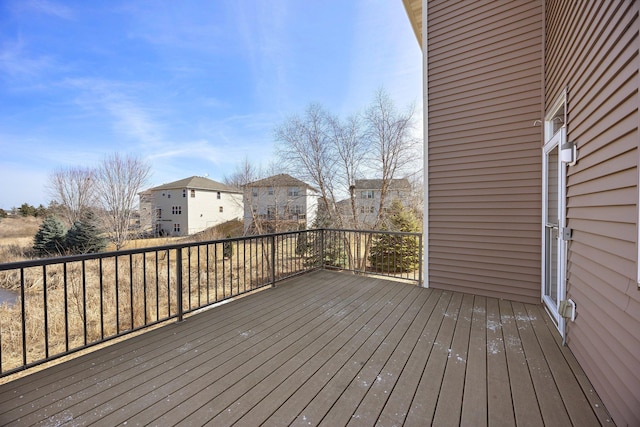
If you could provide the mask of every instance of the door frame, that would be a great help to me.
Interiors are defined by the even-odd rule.
[[[560,151],[567,140],[566,117],[566,92],[562,92],[545,117],[544,137],[545,141],[542,152],[542,170],[543,174],[542,185],[542,251],[541,268],[542,272],[541,283],[541,299],[545,308],[554,322],[563,338],[565,333],[565,319],[560,315],[558,310],[560,302],[566,298],[567,243],[563,237],[563,232],[566,227],[566,188],[567,166],[560,158]],[[547,230],[549,165],[548,154],[557,146],[557,188],[558,234],[557,238],[548,237]],[[557,290],[556,301],[546,294],[547,267],[547,252],[548,244],[554,244],[556,248],[555,261],[557,265],[556,279],[557,283]],[[546,241],[550,238],[550,242]]]

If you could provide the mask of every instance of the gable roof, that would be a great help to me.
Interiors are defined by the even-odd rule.
[[[195,189],[213,191],[220,191],[234,193],[241,193],[241,190],[204,177],[194,176],[155,187],[148,190],[149,191],[177,189]]]
[[[301,187],[305,187],[315,191],[318,191],[306,183],[291,176],[287,174],[278,174],[273,176],[262,179],[246,184],[246,187],[290,187],[294,186]]]
[[[354,187],[356,189],[381,189],[383,181],[382,179],[364,179],[362,180],[356,180]],[[402,178],[400,179],[392,179],[389,183],[389,189],[410,189],[411,186],[407,178]]]

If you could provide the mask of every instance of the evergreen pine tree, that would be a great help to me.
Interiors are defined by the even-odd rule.
[[[59,255],[63,253],[65,248],[65,230],[61,221],[57,217],[51,216],[47,216],[43,221],[39,229],[34,238],[33,249],[37,252],[39,256],[46,256]]]
[[[85,218],[74,223],[67,233],[65,239],[66,247],[71,253],[76,254],[94,253],[103,251],[106,247],[107,243],[106,239],[100,236],[100,231],[96,225],[96,222],[93,215],[88,214]]]
[[[373,268],[378,271],[385,272],[403,272],[412,271],[416,269],[420,262],[419,257],[418,239],[414,236],[408,236],[389,234],[380,234],[375,237],[369,253],[369,260]],[[394,200],[387,216],[384,222],[383,231],[416,232],[420,230],[419,222],[411,210],[404,209],[400,201]]]

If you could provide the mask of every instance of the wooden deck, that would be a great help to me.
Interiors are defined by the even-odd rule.
[[[407,284],[322,270],[285,281],[278,286],[192,316],[181,323],[171,324],[0,386],[0,425],[168,425],[255,426],[300,425],[352,426],[502,425],[592,426],[607,422],[606,412],[571,353],[560,342],[541,306],[422,288]]]

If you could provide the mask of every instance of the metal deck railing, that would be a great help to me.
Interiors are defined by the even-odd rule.
[[[343,270],[361,274],[382,275],[420,284],[422,275],[422,235],[418,233],[324,229],[317,229],[190,243],[182,243],[155,247],[0,264],[0,279],[18,294],[16,302],[0,304],[0,377],[171,319],[182,320],[186,314],[268,286],[274,286],[281,280],[321,268]]]

